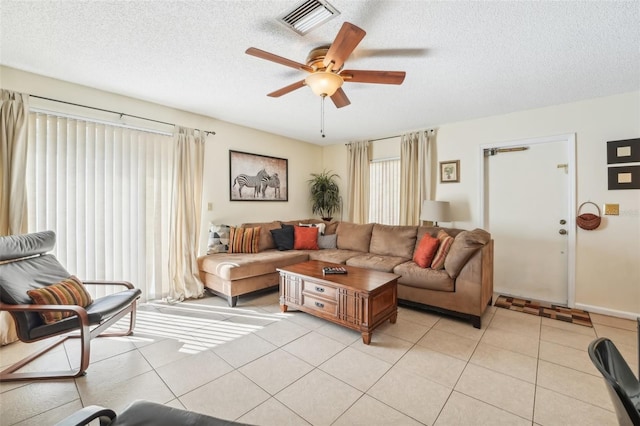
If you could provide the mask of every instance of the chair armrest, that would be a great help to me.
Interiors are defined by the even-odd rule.
[[[95,280],[93,281],[83,281],[83,284],[88,285],[118,285],[123,286],[129,289],[133,289],[135,288],[132,283],[131,283],[127,281],[111,281]]]
[[[49,305],[27,304],[15,304],[17,305],[0,303],[0,310],[11,312],[23,312],[28,311],[35,312],[58,311],[69,311],[78,316],[82,326],[89,326],[89,318],[86,309],[77,305]]]
[[[100,418],[100,425],[105,426],[110,424],[116,416],[116,414],[113,410],[95,405],[91,405],[81,409],[65,418],[54,426],[75,426],[86,425],[95,419]],[[102,418],[107,416],[107,419]]]

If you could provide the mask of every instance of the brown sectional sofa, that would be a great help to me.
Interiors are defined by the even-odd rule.
[[[485,230],[466,231],[461,229],[418,226],[393,226],[378,224],[358,224],[346,222],[336,222],[326,223],[325,234],[337,234],[336,248],[317,250],[300,250],[278,251],[269,230],[280,228],[281,224],[318,223],[323,221],[311,219],[298,221],[243,224],[242,227],[261,226],[259,248],[259,253],[252,254],[236,253],[219,253],[202,256],[198,259],[201,278],[206,287],[215,293],[226,298],[231,306],[236,306],[238,296],[258,290],[278,285],[279,279],[277,268],[309,260],[319,260],[395,273],[400,276],[398,280],[398,292],[399,304],[432,309],[469,319],[476,329],[481,327],[481,317],[487,306],[491,304],[493,293],[493,241]],[[435,237],[442,228],[455,239],[445,260],[444,269],[435,270],[418,266],[413,260],[413,252],[426,232]]]

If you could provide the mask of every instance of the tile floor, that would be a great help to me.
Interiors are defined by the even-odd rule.
[[[229,308],[221,298],[207,297],[178,305],[141,304],[135,335],[127,338],[103,338],[92,342],[92,361],[86,376],[74,380],[0,383],[0,425],[51,425],[85,405],[96,404],[120,411],[134,399],[144,399],[255,425],[613,425],[617,422],[604,383],[588,358],[586,347],[595,337],[611,337],[634,369],[637,364],[636,322],[593,314],[594,329],[492,307],[484,315],[480,331],[464,321],[401,307],[396,325],[387,323],[373,333],[371,345],[363,345],[360,334],[300,312],[280,313],[277,291],[241,298],[237,308]],[[37,368],[58,369],[78,364],[77,342],[68,342],[37,362]],[[17,343],[0,349],[0,364],[6,366],[37,345]]]

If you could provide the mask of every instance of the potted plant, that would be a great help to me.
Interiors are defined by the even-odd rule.
[[[339,193],[339,187],[335,181],[335,178],[340,178],[337,174],[325,171],[318,173],[311,173],[312,179],[308,180],[310,187],[310,192],[312,204],[312,212],[321,216],[324,221],[332,221],[332,214],[340,210],[341,203],[342,199]]]

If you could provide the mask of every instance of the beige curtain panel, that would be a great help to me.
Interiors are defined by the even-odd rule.
[[[420,211],[423,200],[427,200],[431,199],[431,179],[430,130],[404,134],[401,136],[400,187],[400,212],[399,225],[419,225],[420,221]]]
[[[171,287],[168,302],[177,302],[185,299],[202,297],[204,290],[204,286],[200,279],[197,263],[199,240],[201,224],[202,186],[204,162],[204,153],[205,133],[200,131],[178,127],[176,131],[175,165],[173,177],[172,210],[171,209],[169,268]]]
[[[26,187],[25,182],[27,153],[28,96],[16,92],[0,89],[0,207],[0,235],[6,235],[26,233],[28,224]]]
[[[349,205],[348,212],[348,220],[355,223],[367,223],[369,218],[369,164],[370,160],[369,145],[369,141],[362,141],[348,144],[348,198]]]

